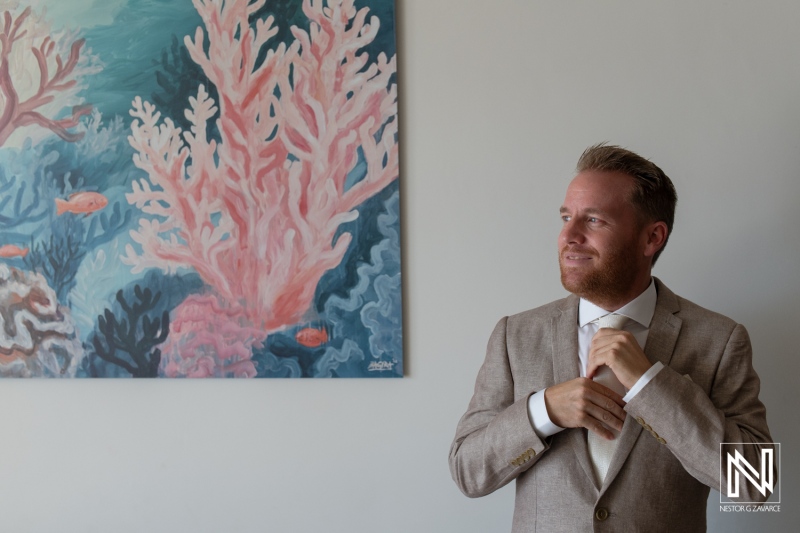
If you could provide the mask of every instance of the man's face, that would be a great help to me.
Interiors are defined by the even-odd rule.
[[[628,175],[612,172],[585,171],[578,174],[569,185],[561,212],[563,226],[559,236],[559,260],[562,284],[568,291],[609,310],[614,310],[639,294],[645,281],[650,279],[650,259],[643,254],[648,237],[630,200],[635,180]]]

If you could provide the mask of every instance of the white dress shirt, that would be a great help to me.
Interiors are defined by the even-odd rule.
[[[657,293],[653,279],[647,289],[636,298],[619,309],[611,311],[605,310],[586,300],[580,298],[578,318],[578,337],[580,368],[580,377],[586,377],[589,352],[592,338],[599,328],[595,320],[610,313],[622,314],[630,319],[623,330],[631,332],[640,346],[644,348],[649,331],[649,326],[655,310]],[[535,431],[541,439],[566,429],[553,424],[547,412],[544,397],[546,388],[530,396],[528,403],[528,414]],[[627,404],[664,366],[657,361],[634,385],[623,398]]]

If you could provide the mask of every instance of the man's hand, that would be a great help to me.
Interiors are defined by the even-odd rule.
[[[626,389],[630,389],[652,365],[631,333],[624,331],[607,328],[602,328],[592,337],[587,368],[587,377],[593,379],[599,366],[607,365]]]
[[[622,408],[625,404],[620,395],[608,388],[587,378],[577,378],[545,389],[545,406],[552,422],[560,427],[571,428],[584,427],[609,440],[613,440],[614,436],[609,427],[621,431],[626,414]]]

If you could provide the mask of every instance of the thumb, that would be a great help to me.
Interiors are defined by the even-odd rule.
[[[587,366],[586,378],[590,379],[594,379],[598,369],[601,365],[599,365],[595,362],[590,360]]]

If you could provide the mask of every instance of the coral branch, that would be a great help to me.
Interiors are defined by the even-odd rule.
[[[0,168],[0,230],[4,230],[29,223],[43,220],[49,213],[48,209],[42,200],[43,179],[40,174],[35,177],[30,188],[30,193],[26,194],[28,183],[17,176],[6,177],[4,170]]]
[[[372,62],[363,49],[376,38],[379,22],[375,16],[367,22],[368,8],[356,10],[353,0],[303,1],[303,11],[310,20],[309,32],[293,27],[294,42],[260,53],[277,32],[272,17],[251,23],[248,18],[262,7],[265,0],[192,0],[206,27],[185,40],[187,51],[220,93],[219,103],[212,100],[202,85],[185,114],[191,130],[184,132],[168,118],[163,119],[153,105],[136,98],[131,113],[134,118],[129,142],[136,151],[133,162],[149,176],[136,182],[126,199],[148,215],[130,235],[142,250],[128,246],[124,260],[136,272],[155,266],[169,272],[184,267],[193,268],[220,298],[219,307],[238,310],[237,319],[246,331],[251,326],[262,331],[257,343],[269,333],[299,321],[312,303],[315,289],[324,272],[339,265],[352,238],[349,234],[336,235],[341,224],[358,218],[355,208],[398,177],[395,59],[381,54]],[[208,139],[209,123],[215,116],[220,142]],[[353,176],[356,167],[366,169],[363,175]]]
[[[80,264],[87,253],[87,249],[84,244],[84,231],[82,222],[76,217],[70,214],[57,220],[53,225],[51,233],[48,240],[37,242],[31,240],[30,251],[24,259],[24,263],[33,271],[42,274],[56,292],[58,298],[61,302],[66,302],[68,294],[75,284],[75,278]]]
[[[165,311],[160,318],[150,318],[146,313],[156,307],[161,297],[160,291],[153,294],[149,288],[142,289],[137,284],[134,288],[135,302],[129,303],[124,297],[122,289],[117,292],[116,298],[124,314],[124,318],[118,319],[110,309],[106,309],[103,315],[98,316],[98,329],[103,334],[103,339],[96,335],[92,339],[92,344],[98,357],[124,368],[134,377],[157,377],[161,359],[161,350],[155,347],[167,339],[169,332],[169,313]],[[118,350],[128,354],[128,359],[117,355]]]
[[[64,35],[52,35],[48,25],[28,7],[15,16],[11,11],[3,11],[3,24],[0,30],[0,138],[1,147],[17,129],[33,125],[52,132],[67,141],[73,142],[82,138],[83,132],[72,132],[68,130],[78,125],[80,118],[91,112],[91,105],[73,105],[69,117],[55,120],[54,115],[73,101],[81,77],[94,69],[79,68],[84,40]],[[38,79],[26,70],[31,63],[36,63],[39,74]]]

